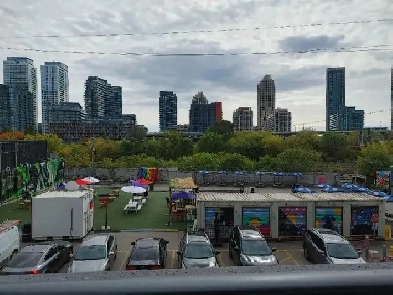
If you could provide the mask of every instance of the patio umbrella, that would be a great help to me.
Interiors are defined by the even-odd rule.
[[[262,177],[262,176],[266,174],[265,172],[261,171],[257,171],[256,170],[255,175],[259,175],[259,180],[261,183]]]
[[[331,186],[323,188],[320,190],[323,192],[330,193],[338,192],[342,192],[346,191],[342,188],[330,187]]]
[[[357,185],[349,183],[345,183],[347,184],[343,184],[341,187],[346,190],[354,190],[359,188]]]
[[[358,187],[356,188],[355,188],[351,191],[363,193],[368,193],[370,190],[368,188],[364,187]]]
[[[294,172],[295,173],[292,173],[293,178],[294,176],[294,181],[297,185],[298,181],[298,178],[302,176],[302,173],[298,172]]]
[[[145,179],[140,178],[140,179],[135,180],[141,184],[146,185],[148,185],[152,184],[152,182]]]
[[[181,199],[186,200],[195,199],[196,197],[196,196],[190,193],[183,191],[182,192],[178,192],[171,195],[173,196],[171,196],[172,200],[177,200]]]
[[[126,186],[128,187],[123,187],[120,189],[124,192],[129,193],[133,193],[138,194],[146,192],[146,189],[145,189],[141,187],[131,186]]]
[[[313,186],[316,187],[323,189],[330,188],[331,186],[327,184],[317,184]]]
[[[74,183],[77,183],[79,185],[89,185],[93,183],[89,181],[84,179],[78,179],[74,181],[76,182]]]
[[[292,192],[295,193],[316,193],[316,191],[310,189],[305,187],[299,187],[292,189]]]
[[[100,180],[96,178],[92,177],[86,177],[82,179],[85,180],[93,184],[96,183],[100,182]]]
[[[144,188],[146,186],[144,185],[139,182],[134,180],[130,180],[130,183],[133,185],[131,186]]]
[[[80,186],[80,185],[75,182],[75,181],[71,181],[67,183],[64,186],[65,190],[72,191],[78,190]]]
[[[381,197],[381,198],[389,196],[389,195],[381,191],[369,191],[368,194],[374,196]]]

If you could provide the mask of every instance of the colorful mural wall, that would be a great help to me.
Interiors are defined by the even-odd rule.
[[[390,181],[390,171],[377,171],[376,174],[376,187],[380,190],[382,190],[389,189]]]
[[[279,207],[279,236],[287,236],[291,237],[300,236],[306,231],[307,224],[306,223],[307,218],[306,217],[307,213],[306,211],[306,207]]]
[[[53,159],[35,164],[28,164],[20,165],[16,168],[7,170],[1,172],[0,187],[0,201],[4,201],[9,199],[21,197],[25,191],[30,191],[34,193],[60,183],[63,182],[64,174],[64,161],[60,159]]]
[[[372,218],[373,214],[378,214],[378,207],[352,207],[351,212],[351,236],[360,235],[372,235],[373,233]]]
[[[321,207],[315,209],[315,216],[316,218],[315,223],[315,227],[318,228],[323,228],[332,229],[336,231],[340,234],[342,233],[342,223],[343,209],[340,207]]]
[[[252,207],[254,208],[248,207],[243,207],[242,210],[242,224],[245,225],[252,225],[256,227],[265,237],[270,237],[270,208],[262,208]]]
[[[205,208],[205,232],[210,238],[214,238],[215,235],[214,230],[214,222],[216,213],[217,211],[219,215],[219,219],[220,237],[222,239],[228,239],[230,235],[231,229],[234,225],[234,207],[221,207],[219,208]]]
[[[145,179],[153,183],[157,183],[159,179],[159,172],[158,168],[147,168],[143,167],[139,169],[138,174],[138,179]]]

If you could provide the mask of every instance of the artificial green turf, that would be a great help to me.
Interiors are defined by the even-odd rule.
[[[165,197],[169,194],[162,192],[150,192],[148,199],[144,206],[137,214],[132,212],[125,214],[123,209],[130,199],[132,195],[120,191],[120,196],[108,205],[108,224],[111,230],[122,230],[126,229],[130,230],[135,229],[173,229],[184,230],[184,224],[173,219],[172,225],[167,226],[168,218],[167,214],[168,210]],[[31,222],[31,215],[29,209],[19,209],[19,201],[7,204],[0,207],[0,223],[6,219],[21,219],[21,225]],[[105,224],[105,208],[100,208],[98,198],[95,198],[94,211],[94,229],[101,229]],[[113,189],[96,189],[98,194],[110,193]]]

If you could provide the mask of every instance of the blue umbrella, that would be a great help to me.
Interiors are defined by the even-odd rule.
[[[218,174],[227,174],[227,172],[225,171],[219,171]]]
[[[349,183],[345,183],[347,184],[343,184],[341,187],[344,189],[349,190],[354,190],[359,188],[357,185]]]
[[[356,192],[367,193],[370,191],[368,188],[364,187],[358,187],[352,190],[352,191]]]
[[[323,192],[330,193],[338,192],[342,192],[346,191],[342,188],[330,187],[324,187],[326,188],[322,188],[321,191]]]
[[[256,171],[255,174],[258,175],[265,175],[266,173],[262,171]]]
[[[389,196],[389,195],[381,191],[369,191],[368,194],[371,195],[383,198]]]
[[[195,199],[196,197],[196,196],[190,193],[183,191],[181,192],[179,192],[172,194],[171,198],[173,199],[171,200],[180,200],[178,199],[188,200]]]
[[[239,175],[244,175],[244,172],[242,171],[235,171],[234,174]]]
[[[138,187],[145,188],[145,185],[142,184],[136,181],[131,179],[130,182],[132,185],[133,186]]]
[[[303,174],[299,172],[296,172],[292,173],[292,176],[297,177],[299,177],[303,175]]]
[[[388,203],[393,203],[393,196],[387,195],[389,196],[384,197],[384,198],[387,204]]]
[[[331,186],[327,184],[317,184],[313,186],[316,187],[323,189],[330,188]]]
[[[206,170],[202,170],[198,172],[201,174],[209,174],[210,172]]]
[[[310,189],[305,187],[299,187],[292,189],[292,192],[295,193],[316,193],[316,191]]]
[[[274,172],[274,176],[284,176],[284,173],[282,172]]]

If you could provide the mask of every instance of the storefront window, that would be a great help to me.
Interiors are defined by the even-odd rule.
[[[219,217],[220,239],[225,240],[229,239],[230,233],[234,225],[234,207],[222,207],[218,208],[216,207],[214,208],[205,208],[205,232],[209,238],[214,238],[215,235],[214,230],[214,222],[217,211],[219,215]]]
[[[248,207],[244,207],[242,210],[242,224],[245,225],[252,225],[256,227],[265,237],[270,237],[270,208],[264,208],[252,207],[254,208]]]
[[[306,207],[279,207],[279,236],[302,236],[306,229],[307,225],[306,220],[307,220],[306,215],[307,214]]]
[[[342,207],[320,207],[315,209],[315,227],[318,228],[323,228],[330,229],[334,230],[340,234],[342,234],[342,217],[343,211]]]
[[[374,235],[372,219],[373,214],[378,214],[378,207],[352,207],[351,210],[351,236],[362,235]],[[378,234],[378,232],[375,233]]]

